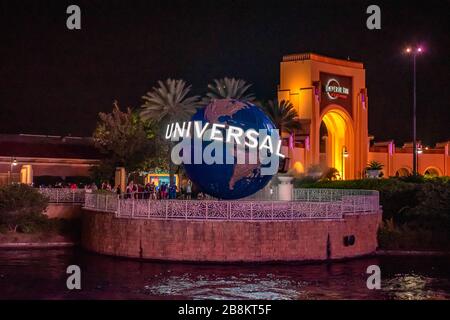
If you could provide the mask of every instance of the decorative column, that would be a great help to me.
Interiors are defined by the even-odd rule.
[[[278,200],[287,201],[291,201],[292,199],[293,189],[293,185],[292,183],[293,177],[289,176],[278,176],[280,183],[278,186]]]
[[[122,193],[125,192],[126,188],[126,171],[124,167],[117,167],[115,173],[115,187],[120,186],[120,189]]]
[[[25,184],[31,185],[33,182],[33,173],[32,166],[30,165],[23,165],[20,171],[20,183]]]

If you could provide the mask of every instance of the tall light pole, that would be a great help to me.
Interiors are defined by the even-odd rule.
[[[17,161],[14,157],[13,159],[12,157],[10,165],[9,180],[10,180],[9,183],[12,184],[13,182],[13,175],[12,177],[13,172],[12,172],[14,167],[17,166]]]
[[[412,55],[413,59],[413,175],[417,175],[417,148],[416,125],[416,57],[423,52],[423,48],[419,46],[414,48],[410,47],[406,48],[406,53]]]
[[[348,158],[349,155],[347,150],[346,146],[344,146],[342,147],[341,170],[342,175],[341,179],[344,180],[344,173],[345,163],[345,159]]]

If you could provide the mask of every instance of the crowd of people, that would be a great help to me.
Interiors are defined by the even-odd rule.
[[[84,189],[86,192],[91,193],[100,190],[108,191],[116,194],[125,199],[151,199],[155,200],[176,199],[205,199],[209,198],[206,194],[194,192],[191,181],[187,181],[179,189],[175,183],[170,184],[166,182],[162,182],[157,185],[153,182],[149,182],[145,184],[136,183],[131,180],[126,186],[125,190],[121,190],[120,185],[114,186],[109,182],[106,181],[101,183],[100,187],[93,183],[82,185],[78,185],[74,183],[56,184],[53,186],[40,186],[40,188],[46,187],[57,188],[66,188],[74,190],[79,189]]]
[[[126,188],[125,192],[123,196],[125,198],[153,199],[176,199],[178,191],[176,184],[169,184],[164,182],[157,186],[155,183],[147,183],[144,185],[133,182],[135,181],[130,181]],[[116,190],[116,193],[121,194],[120,190]]]
[[[73,182],[56,182],[58,183],[50,184],[42,184],[36,185],[32,182],[31,186],[41,188],[48,188],[67,189],[93,189],[97,190],[98,189],[96,185],[94,183],[90,184],[77,183]]]

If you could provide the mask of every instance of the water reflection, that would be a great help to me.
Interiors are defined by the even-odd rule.
[[[0,298],[5,299],[149,299],[308,299],[450,299],[450,262],[448,257],[381,257],[360,259],[329,264],[239,265],[210,265],[143,262],[96,255],[73,249],[45,250],[0,251]],[[70,291],[65,287],[66,277],[66,267],[71,264],[80,265],[82,272],[82,291]],[[368,290],[366,286],[366,267],[373,264],[379,265],[382,272],[382,290]]]
[[[399,274],[392,279],[387,281],[386,286],[382,289],[392,297],[390,298],[405,300],[418,300],[441,299],[445,299],[449,297],[448,293],[445,288],[440,289],[439,281],[445,282],[447,289],[450,284],[449,279],[435,279],[414,274],[404,275]],[[428,287],[434,288],[434,290],[429,290]]]

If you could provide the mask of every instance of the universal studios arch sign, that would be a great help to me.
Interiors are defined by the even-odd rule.
[[[198,121],[189,121],[185,122],[176,122],[168,124],[166,128],[165,138],[173,142],[177,142],[172,149],[171,154],[171,160],[175,165],[186,164],[248,164],[250,165],[261,164],[261,175],[273,175],[278,172],[279,158],[285,157],[281,152],[281,146],[282,142],[277,129],[272,130],[262,129],[257,131],[253,129],[249,129],[245,131],[241,127],[218,123],[213,123]],[[203,147],[205,141],[207,145]]]

